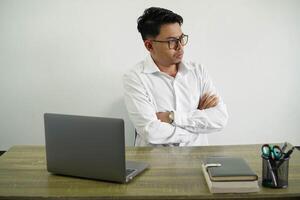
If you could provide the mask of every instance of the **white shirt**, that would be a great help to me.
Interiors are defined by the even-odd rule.
[[[171,146],[179,144],[179,146],[191,146],[208,145],[207,133],[217,132],[223,129],[227,122],[228,116],[226,106],[218,94],[212,82],[204,68],[199,64],[183,61],[179,64],[178,71],[175,78],[163,72],[161,72],[154,62],[150,54],[145,60],[137,64],[131,71],[124,75],[124,90],[125,102],[130,118],[133,123],[137,133],[135,144],[137,146]],[[208,92],[219,96],[219,102],[217,106],[207,109],[201,110],[197,109],[201,95]],[[174,120],[173,124],[166,123],[159,120],[156,115],[157,112],[166,112],[169,111],[174,111]]]

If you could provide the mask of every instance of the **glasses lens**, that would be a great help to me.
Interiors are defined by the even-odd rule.
[[[179,41],[181,45],[184,46],[186,45],[188,41],[188,37],[187,35],[183,35],[181,38],[173,40],[169,40],[168,43],[169,41],[169,48],[172,49],[177,49],[179,44]]]
[[[169,43],[169,48],[172,49],[176,49],[177,47],[177,40],[170,40],[168,41]]]
[[[180,40],[181,45],[183,46],[187,44],[188,40],[188,36],[187,35],[183,35]]]

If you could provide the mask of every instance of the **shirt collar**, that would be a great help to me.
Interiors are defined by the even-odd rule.
[[[179,63],[178,72],[180,74],[184,75],[191,69],[190,66],[185,62],[183,61]]]
[[[157,66],[151,56],[150,54],[149,56],[147,56],[144,62],[144,67],[143,72],[146,73],[151,73],[160,72],[159,68]],[[186,72],[187,73],[190,68],[183,60],[179,65],[179,69],[178,72],[183,74],[183,76]]]
[[[153,60],[150,54],[149,56],[147,56],[144,62],[144,67],[143,72],[146,73],[153,73],[161,71],[159,69]]]

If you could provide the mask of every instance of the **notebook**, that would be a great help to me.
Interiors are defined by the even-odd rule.
[[[46,113],[44,115],[46,150],[47,170],[53,174],[64,175],[123,183],[128,182],[147,168],[149,167],[148,163],[132,161],[125,161],[125,154],[124,123],[123,119],[96,117],[69,115]]]
[[[221,164],[221,166],[219,167],[208,167],[207,170],[211,180],[214,181],[251,181],[256,180],[259,178],[256,174],[249,166],[243,158],[235,157],[208,157],[202,162],[205,164]]]
[[[202,161],[202,170],[209,189],[211,193],[244,193],[257,192],[259,191],[258,180],[257,176],[249,166],[244,159],[235,157],[225,157],[208,157]]]

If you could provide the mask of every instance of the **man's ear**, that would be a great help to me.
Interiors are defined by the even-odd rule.
[[[144,43],[144,45],[149,52],[151,52],[153,49],[152,42],[149,40],[145,40]]]

